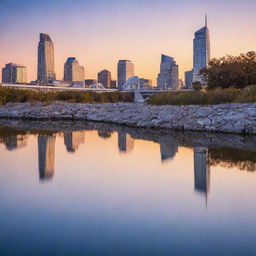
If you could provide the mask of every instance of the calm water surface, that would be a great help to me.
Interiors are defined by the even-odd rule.
[[[127,131],[125,127],[114,128],[106,125],[99,127],[74,131],[56,130],[52,131],[26,130],[20,130],[2,127],[0,133],[0,255],[12,255],[143,255],[256,255],[256,145],[251,137],[246,139],[240,136],[220,135],[212,138],[210,144],[208,135],[194,139],[195,135],[165,133],[161,134],[156,131],[136,130]]]

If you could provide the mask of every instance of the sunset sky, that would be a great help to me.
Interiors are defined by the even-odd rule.
[[[180,68],[180,77],[183,78],[183,72],[192,68],[193,46],[193,40],[194,32],[204,25],[204,16],[207,12],[211,39],[211,57],[220,57],[227,54],[235,55],[252,50],[256,51],[256,0],[137,0],[4,0],[0,0],[0,66],[4,67],[5,63],[12,62],[28,66],[28,81],[36,79],[37,65],[37,46],[40,32],[48,33],[54,42],[55,50],[55,64],[57,79],[63,79],[63,65],[67,58],[73,56],[77,58],[81,65],[85,65],[85,79],[96,78],[99,71],[103,69],[107,69],[112,72],[112,78],[116,78],[117,63],[119,59],[130,59],[135,64],[135,75],[153,80],[154,84],[159,71],[160,59],[160,54],[166,54],[174,57]]]

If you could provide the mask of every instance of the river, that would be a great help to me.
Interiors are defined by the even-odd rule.
[[[255,216],[256,206],[256,136],[243,136],[230,134],[179,132],[164,130],[138,129],[108,124],[78,122],[5,121],[1,120],[0,125],[0,255],[38,255],[198,255],[256,255],[256,220]]]

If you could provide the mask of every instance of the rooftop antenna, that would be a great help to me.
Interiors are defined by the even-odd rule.
[[[205,14],[205,27],[207,27],[207,14]]]

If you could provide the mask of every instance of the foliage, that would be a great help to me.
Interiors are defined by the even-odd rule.
[[[228,55],[228,56],[217,59],[215,58],[210,61],[208,67],[200,71],[200,73],[204,78],[207,83],[208,89],[211,89],[219,87],[224,88],[234,87],[237,88],[243,88],[249,85],[256,84],[256,52],[252,51],[245,54],[241,54],[238,56],[232,56]]]
[[[231,88],[224,89],[220,88],[217,88],[213,90],[201,91],[176,92],[170,92],[157,94],[151,97],[148,101],[149,104],[158,105],[211,105],[218,104],[233,103],[237,103],[256,102],[256,86],[249,86],[243,89]]]
[[[99,93],[95,92],[67,91],[46,92],[38,91],[17,89],[2,87],[0,85],[0,104],[5,104],[9,102],[45,102],[62,101],[74,103],[96,103],[125,102],[129,102],[133,101],[133,97],[130,93],[112,92],[107,92]]]
[[[200,81],[197,81],[193,82],[193,89],[196,90],[201,90],[202,89],[202,85]]]

